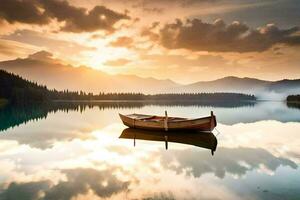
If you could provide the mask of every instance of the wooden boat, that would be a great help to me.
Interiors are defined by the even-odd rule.
[[[200,118],[190,119],[186,118],[174,117],[169,117],[167,116],[167,112],[165,112],[165,116],[146,115],[142,114],[133,114],[125,115],[119,114],[121,119],[125,125],[131,128],[143,129],[148,130],[156,130],[160,131],[161,130],[167,131],[186,130],[210,131],[211,131],[215,128],[217,124],[215,115],[211,111],[211,116]]]
[[[189,145],[191,145],[203,148],[210,149],[212,154],[213,154],[217,147],[217,139],[214,135],[214,134],[210,132],[188,131],[174,131],[176,132],[170,131],[167,132],[163,131],[154,131],[137,129],[129,128],[128,128],[123,130],[122,135],[121,133],[120,138],[125,139],[134,139],[134,147],[135,145],[135,140],[137,139],[151,141],[165,141],[166,147],[167,150],[168,146],[168,142],[179,143]]]

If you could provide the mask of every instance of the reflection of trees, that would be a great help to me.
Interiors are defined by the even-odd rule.
[[[88,108],[98,107],[101,110],[108,109],[131,108],[140,108],[144,106],[150,105],[173,106],[205,106],[228,107],[251,106],[255,104],[252,102],[237,102],[233,103],[219,102],[203,102],[185,101],[181,102],[167,101],[161,101],[157,102],[153,101],[93,101],[72,101],[70,102],[63,102],[47,103],[36,105],[20,105],[16,106],[10,105],[0,108],[0,131],[25,123],[31,120],[37,120],[41,119],[46,118],[49,113],[60,111],[66,112],[71,111],[75,111],[82,112]]]
[[[75,102],[69,102],[67,103],[55,103],[38,105],[14,106],[10,105],[0,108],[0,131],[25,123],[32,120],[39,120],[47,117],[48,113],[54,113],[58,111],[68,112],[69,111],[74,111],[83,112],[85,109],[90,108],[97,106],[100,110],[107,109],[111,109],[123,107],[125,108],[136,107],[140,107],[143,105],[135,104],[136,105],[127,104],[126,102],[122,103],[107,102],[107,103]]]
[[[298,102],[287,102],[287,106],[290,108],[295,108],[300,109],[300,101]]]
[[[12,106],[6,106],[0,109],[0,131],[8,129],[8,128],[16,126],[27,122],[31,120],[38,120],[47,117],[48,109],[47,107],[41,106],[36,106],[38,107],[32,106],[20,106],[16,107]]]

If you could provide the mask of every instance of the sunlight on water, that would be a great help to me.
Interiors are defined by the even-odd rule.
[[[287,107],[284,103],[272,102],[262,102],[252,106],[231,107],[163,106],[149,105],[138,107],[127,107],[105,108],[93,107],[87,108],[81,112],[74,110],[50,112],[44,117],[36,117],[20,120],[20,111],[9,110],[9,114],[17,113],[8,125],[1,127],[0,138],[0,199],[27,197],[25,199],[166,199],[279,199],[283,196],[296,200],[300,195],[300,137],[298,136],[300,128],[300,110]],[[136,139],[135,144],[133,139],[119,138],[126,128],[119,119],[118,113],[142,113],[163,115],[164,110],[168,110],[169,115],[176,116],[192,117],[209,115],[210,109],[216,113],[218,122],[217,128],[221,133],[214,132],[218,141],[216,152],[213,157],[209,149],[191,145],[169,142],[167,151],[164,141],[151,141]],[[36,116],[33,112],[29,116]]]

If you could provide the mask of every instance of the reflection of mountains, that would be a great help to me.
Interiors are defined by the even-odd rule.
[[[122,135],[121,133],[120,138],[127,139],[133,139],[135,145],[135,140],[137,139],[151,141],[165,141],[166,145],[166,149],[168,146],[168,142],[178,143],[197,146],[198,147],[206,148],[211,150],[213,155],[213,153],[217,147],[217,140],[213,133],[209,132],[181,131],[175,132],[155,131],[151,131],[128,128],[123,130]]]
[[[255,104],[252,102],[246,102],[232,103],[224,102],[226,103],[216,102],[217,103],[209,102],[194,102],[190,101],[186,102],[174,102],[162,101],[158,102],[148,101],[102,101],[92,102],[88,101],[84,102],[78,102],[75,101],[71,102],[59,102],[34,106],[35,105],[27,106],[7,106],[0,108],[0,131],[25,123],[31,120],[36,120],[46,118],[49,113],[60,111],[68,112],[69,111],[74,111],[83,112],[85,109],[90,108],[97,107],[101,110],[107,109],[130,108],[141,108],[145,106],[151,105],[172,106],[193,106],[217,106],[231,107],[248,106],[252,106]]]

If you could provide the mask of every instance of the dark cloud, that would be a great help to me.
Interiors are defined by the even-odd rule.
[[[199,4],[208,3],[213,3],[219,1],[217,0],[127,0],[127,2],[132,2],[134,3],[134,7],[143,7],[153,5],[170,5],[175,4],[183,7],[187,7]]]
[[[0,5],[1,3],[0,10],[0,19],[5,19],[7,22],[12,23],[18,22],[32,24],[45,24],[49,22],[49,18],[40,10],[39,9],[39,5],[37,1],[35,0],[1,0]]]
[[[70,5],[67,1],[47,0],[41,0],[41,2],[46,11],[44,12],[48,15],[53,18],[55,18],[59,21],[64,21],[66,24],[61,29],[65,31],[78,32],[82,32],[87,31],[87,32],[99,30],[99,29],[104,30],[111,32],[114,30],[113,25],[120,20],[125,19],[129,19],[129,15],[118,13],[103,6],[96,6],[92,9],[88,11],[84,8],[80,8]]]
[[[50,182],[48,181],[39,181],[37,182],[19,183],[13,182],[9,184],[8,188],[1,192],[0,197],[1,200],[19,199],[26,200],[34,200],[41,199],[41,192],[49,188],[50,186]]]
[[[99,30],[104,30],[108,32],[113,32],[115,23],[123,19],[129,19],[129,15],[116,12],[103,6],[96,6],[90,10],[84,8],[71,5],[66,1],[54,0],[39,0],[41,1],[33,0],[2,0],[0,10],[0,19],[4,19],[10,23],[18,22],[22,23],[37,24],[47,24],[51,19],[55,19],[60,22],[66,23],[61,27],[61,30],[69,32],[89,32]]]
[[[214,3],[219,1],[221,0],[114,0],[127,5],[125,6],[130,6],[135,9],[141,9],[144,13],[155,14],[160,14],[167,13],[169,12],[169,8],[174,6],[184,8],[189,8],[193,6],[210,5],[215,5]]]
[[[111,42],[110,45],[114,47],[131,47],[132,43],[133,43],[133,39],[129,37],[123,36],[116,39],[116,40]]]
[[[126,190],[130,183],[121,181],[112,174],[114,169],[105,170],[101,171],[89,168],[78,168],[76,169],[71,169],[62,171],[66,174],[68,180],[59,182],[59,183],[46,192],[45,199],[70,199],[75,196],[79,194],[83,194],[88,192],[88,188],[94,191],[97,196],[101,197],[106,198],[111,196],[122,191]]]
[[[269,24],[263,27],[256,29],[252,29],[245,24],[238,22],[234,22],[227,25],[223,20],[217,20],[213,23],[205,23],[198,19],[187,20],[185,23],[178,18],[175,23],[165,24],[160,30],[158,34],[160,43],[165,47],[171,49],[178,49],[182,48],[197,51],[229,52],[259,52],[264,51],[276,44],[299,45],[300,43],[299,27],[295,27],[288,29],[280,29],[273,24]]]
[[[195,177],[199,177],[203,174],[208,173],[213,173],[220,178],[224,178],[227,173],[238,175],[243,175],[247,172],[255,169],[259,169],[261,165],[265,166],[268,170],[274,171],[280,166],[289,166],[295,169],[298,167],[296,163],[288,159],[280,157],[276,157],[269,152],[263,149],[247,148],[218,148],[217,151],[213,157],[205,152],[194,151],[190,149],[182,151],[177,151],[173,153],[173,158],[163,152],[162,161],[163,166],[175,170],[180,173],[187,169],[190,169],[190,173]],[[169,164],[173,162],[171,161],[175,161],[179,163],[178,167]],[[240,164],[245,163],[246,165]]]

